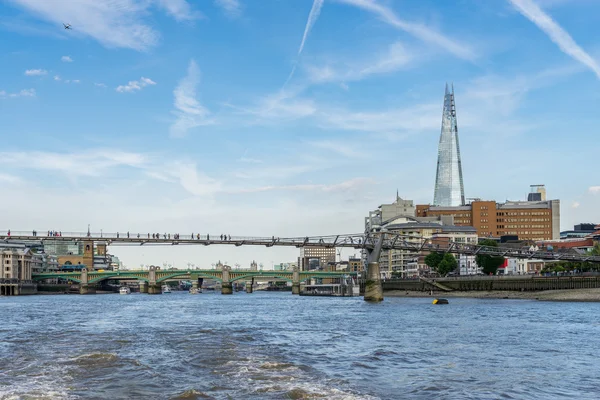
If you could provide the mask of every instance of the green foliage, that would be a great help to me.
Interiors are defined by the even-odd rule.
[[[590,254],[594,256],[600,256],[600,243],[596,243],[593,248],[590,250]]]
[[[497,256],[483,255],[476,255],[476,262],[479,267],[481,267],[484,274],[495,274],[499,266],[501,266],[504,262],[504,257]],[[498,243],[496,241],[488,239],[483,239],[479,244],[483,246],[498,247]]]
[[[402,275],[400,271],[392,271],[391,277],[395,279],[399,279],[402,278]]]
[[[425,264],[429,266],[433,271],[437,271],[438,266],[444,257],[444,253],[434,252],[432,252],[426,256],[424,260]]]
[[[441,261],[438,265],[437,267],[437,271],[440,276],[444,276],[458,268],[458,263],[456,259],[452,254],[448,253],[445,253]]]

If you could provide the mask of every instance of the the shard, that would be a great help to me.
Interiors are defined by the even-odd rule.
[[[453,86],[450,92],[447,83],[446,85],[443,110],[441,131],[438,150],[438,155],[436,179],[434,191],[434,200],[433,205],[440,206],[459,206],[465,204],[464,190],[462,172],[460,152],[457,127],[456,111]]]

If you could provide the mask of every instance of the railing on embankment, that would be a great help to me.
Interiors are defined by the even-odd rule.
[[[440,284],[452,290],[463,291],[487,291],[491,290],[508,291],[531,291],[554,290],[600,288],[600,277],[596,276],[540,277],[477,277],[477,279],[469,278],[436,278],[435,282]],[[383,287],[384,291],[396,290],[413,291],[427,291],[434,289],[431,282],[415,279],[410,279],[402,280],[387,280],[383,282]]]

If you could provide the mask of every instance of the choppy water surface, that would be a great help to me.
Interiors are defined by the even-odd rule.
[[[335,399],[505,399],[600,398],[600,325],[597,318],[600,304],[582,303],[557,303],[511,300],[452,299],[449,306],[432,306],[431,299],[387,298],[383,304],[367,304],[360,298],[321,298],[299,297],[286,293],[237,293],[233,295],[175,293],[168,295],[25,296],[0,298],[0,399],[135,399],[286,399],[318,398]]]

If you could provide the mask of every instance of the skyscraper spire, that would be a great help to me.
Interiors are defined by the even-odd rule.
[[[458,136],[457,127],[456,110],[454,96],[454,90],[453,83],[451,93],[446,82],[442,120],[442,124],[438,150],[438,157],[436,179],[434,191],[434,200],[433,204],[439,206],[456,206],[465,204],[464,190],[462,174],[462,170]]]

